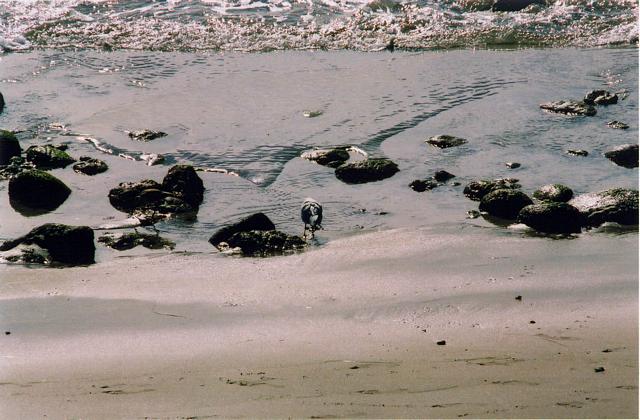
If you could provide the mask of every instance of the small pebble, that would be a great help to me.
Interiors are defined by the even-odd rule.
[[[520,163],[516,162],[507,162],[506,165],[508,168],[513,169],[519,168],[521,165]]]
[[[9,331],[5,331],[5,335],[9,335],[12,333]]]
[[[528,323],[533,324],[537,323],[535,322],[537,321],[532,320]]]
[[[519,295],[515,297],[516,300],[521,301],[522,301],[522,297],[523,296]]]
[[[603,367],[597,367],[593,370],[598,373],[600,372],[604,372],[605,370],[605,368]]]
[[[446,341],[444,340],[440,340],[442,341],[439,341],[435,344],[440,345],[443,346],[441,345],[446,345]]]
[[[612,352],[612,350],[607,348],[608,349],[605,349],[601,352],[607,353]]]

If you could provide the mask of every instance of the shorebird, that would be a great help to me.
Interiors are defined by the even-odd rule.
[[[303,238],[306,238],[307,230],[308,228],[311,233],[311,238],[313,238],[315,230],[323,229],[321,225],[322,220],[323,216],[323,209],[321,204],[317,201],[312,198],[306,198],[303,203],[301,209],[301,218],[304,224]]]

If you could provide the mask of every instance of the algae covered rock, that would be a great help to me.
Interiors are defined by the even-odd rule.
[[[39,214],[54,210],[62,204],[70,194],[71,190],[60,180],[49,173],[39,170],[25,170],[12,177],[9,181],[9,197],[12,207],[21,213],[31,215]]]
[[[584,194],[580,195],[569,201],[569,204],[577,208],[580,212],[582,216],[582,222],[584,226],[593,227],[598,226],[606,222],[613,222],[624,225],[638,225],[638,191],[629,189],[619,188],[615,188],[603,191]]]
[[[220,229],[210,237],[209,241],[212,245],[216,246],[222,242],[228,242],[229,238],[235,234],[240,232],[255,231],[268,231],[275,230],[276,228],[273,222],[263,213],[256,213],[245,218],[233,224]]]
[[[513,178],[502,178],[504,179],[486,180],[475,180],[466,185],[463,191],[463,194],[472,200],[479,201],[487,194],[498,189],[518,189],[522,186],[517,182],[520,180]]]
[[[497,189],[485,195],[480,202],[479,209],[493,216],[506,219],[516,219],[521,209],[528,205],[533,204],[532,200],[525,194],[519,190],[511,189]]]
[[[86,156],[81,156],[78,163],[74,164],[72,168],[76,172],[92,176],[104,172],[108,170],[108,166],[104,161]]]
[[[539,200],[543,201],[562,202],[566,202],[570,200],[573,196],[573,192],[570,188],[560,184],[549,184],[541,187],[533,193],[533,196]]]
[[[517,220],[539,232],[556,234],[562,234],[579,233],[581,230],[581,215],[577,208],[563,202],[545,202],[538,204],[534,204],[526,206],[520,210]]]
[[[95,253],[94,234],[91,228],[84,226],[72,226],[60,224],[48,223],[35,228],[26,235],[16,239],[4,242],[0,247],[0,251],[5,251],[10,250],[21,244],[30,245],[35,245],[47,251],[49,262],[67,265],[87,265],[95,262]]]
[[[638,167],[639,155],[639,148],[638,144],[625,144],[616,147],[613,149],[604,153],[604,156],[613,162],[617,165],[627,168],[633,168]]]
[[[617,94],[613,93],[613,94],[608,91],[604,90],[592,90],[585,95],[584,102],[591,105],[606,105],[615,104],[618,102],[618,98]]]
[[[181,199],[192,206],[197,207],[202,203],[204,194],[204,187],[202,179],[198,176],[194,168],[189,165],[179,164],[170,168],[162,183],[162,189]]]
[[[177,165],[171,168],[161,184],[151,180],[144,180],[137,182],[120,183],[117,187],[110,190],[108,197],[113,207],[121,211],[132,214],[144,220],[146,224],[176,215],[186,218],[195,217],[203,199],[204,187],[202,181],[190,165]]]
[[[50,145],[40,145],[38,146],[31,146],[26,151],[26,160],[34,165],[39,169],[48,169],[63,168],[77,161],[60,148]]]
[[[5,130],[0,130],[0,166],[9,165],[11,158],[16,156],[20,156],[21,152],[21,148],[17,139],[13,132]]]
[[[576,101],[569,100],[567,101],[558,101],[541,104],[540,107],[545,110],[556,113],[560,113],[570,115],[593,116],[597,113],[596,109],[591,105],[581,101],[580,102]]]
[[[398,165],[386,158],[376,158],[374,159],[368,159],[342,165],[335,169],[335,176],[340,180],[348,184],[358,184],[379,181],[391,177],[399,171]]]
[[[128,250],[138,246],[142,246],[148,249],[166,249],[173,250],[175,247],[175,243],[156,234],[152,234],[140,233],[136,231],[136,232],[127,233],[117,236],[106,234],[98,238],[98,242],[102,243],[111,248],[119,251]]]
[[[243,254],[249,256],[265,256],[285,253],[297,250],[303,248],[306,244],[302,238],[274,230],[267,231],[261,230],[252,230],[235,233],[225,242],[232,248],[240,248]]]
[[[449,148],[459,146],[468,142],[466,139],[449,135],[438,135],[429,138],[425,142],[433,146],[440,148]]]

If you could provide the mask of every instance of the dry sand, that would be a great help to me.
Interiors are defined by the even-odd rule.
[[[0,412],[2,419],[73,418],[352,417],[638,417],[638,233],[619,235],[593,232],[571,241],[524,237],[513,233],[500,235],[463,231],[447,232],[395,230],[342,239],[303,254],[265,259],[224,257],[208,254],[156,254],[117,259],[82,269],[33,269],[17,266],[0,266],[0,300]]]

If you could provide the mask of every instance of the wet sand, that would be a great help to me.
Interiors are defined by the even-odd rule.
[[[516,234],[488,235],[479,228],[440,230],[392,230],[344,238],[303,254],[265,259],[238,258],[207,254],[153,254],[119,258],[84,268],[52,269],[2,265],[0,291],[1,348],[0,383],[0,418],[79,418],[344,417],[574,417],[637,418],[638,412],[638,234],[585,233],[575,240],[522,237]]]

